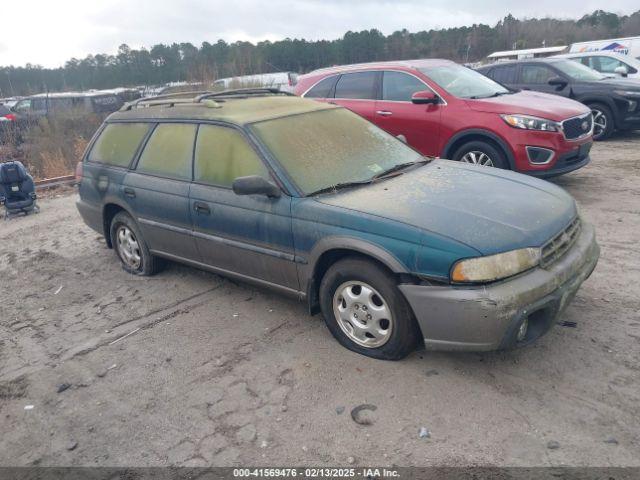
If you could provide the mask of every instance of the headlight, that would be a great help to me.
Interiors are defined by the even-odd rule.
[[[640,91],[632,91],[618,90],[614,90],[614,94],[615,93],[621,96],[626,97],[640,98]]]
[[[523,115],[502,114],[501,117],[506,123],[512,127],[522,129],[544,131],[559,131],[560,127],[558,123],[554,121],[542,118]]]
[[[515,275],[538,265],[540,258],[540,248],[524,248],[494,255],[474,258],[458,261],[454,266],[451,272],[451,281],[457,283],[482,283],[497,280]]]

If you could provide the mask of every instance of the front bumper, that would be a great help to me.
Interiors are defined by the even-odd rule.
[[[532,342],[548,331],[564,308],[571,300],[580,286],[594,270],[599,257],[599,248],[596,242],[594,228],[583,222],[580,236],[565,255],[546,269],[538,268],[498,283],[475,287],[431,286],[403,284],[398,286],[412,308],[423,334],[425,346],[430,350],[464,350],[481,351],[511,348]],[[522,342],[516,342],[516,331],[526,318],[529,323],[529,332]]]

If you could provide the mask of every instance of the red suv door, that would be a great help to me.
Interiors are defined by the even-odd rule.
[[[334,103],[342,106],[356,113],[370,121],[374,121],[374,114],[376,94],[378,82],[379,72],[375,71],[360,71],[362,72],[345,73],[340,76],[335,86],[335,91],[334,98],[328,98],[329,103]]]
[[[423,155],[436,156],[440,153],[439,139],[441,115],[443,104],[414,104],[410,101],[413,94],[418,91],[431,90],[422,80],[406,72],[388,70],[383,72],[381,98],[376,102],[373,121],[376,125],[395,136],[402,135],[406,138],[408,144],[420,151]]]

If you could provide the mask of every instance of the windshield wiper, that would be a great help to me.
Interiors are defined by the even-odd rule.
[[[424,164],[431,162],[434,159],[430,158],[422,158],[422,159],[414,161],[398,164],[373,176],[371,179],[373,181],[387,176],[388,175],[399,171],[415,165]]]
[[[334,192],[342,189],[371,183],[373,180],[365,180],[361,181],[357,181],[347,182],[340,183],[322,188],[307,194],[307,196],[311,196],[323,193],[330,192]]]
[[[496,97],[513,93],[513,92],[508,91],[506,92],[501,92],[497,91],[499,92],[493,92],[495,93],[485,96],[475,96],[467,97],[470,99],[483,99]]]

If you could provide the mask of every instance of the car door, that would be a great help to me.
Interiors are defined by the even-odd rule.
[[[395,136],[401,135],[406,139],[407,143],[425,155],[435,156],[439,155],[439,136],[443,104],[413,104],[411,100],[413,93],[431,89],[427,84],[417,77],[405,72],[389,70],[384,70],[382,77],[382,85],[380,99],[376,101],[373,121],[376,125]]]
[[[340,75],[334,88],[334,98],[327,100],[331,103],[343,106],[365,118],[370,121],[375,121],[374,114],[377,88],[381,72],[375,71],[361,71],[359,72],[347,73]]]
[[[155,127],[138,158],[137,165],[125,177],[121,186],[121,196],[134,214],[150,250],[165,256],[197,261],[199,257],[192,231],[191,212],[189,202],[189,193],[192,174],[192,157],[197,125],[186,123],[160,123]]]
[[[299,286],[295,261],[290,208],[291,198],[284,194],[276,199],[265,195],[236,195],[232,189],[233,181],[239,177],[254,175],[272,179],[269,170],[246,136],[238,129],[228,126],[209,124],[203,124],[199,126],[194,159],[194,181],[190,193],[190,201],[195,238],[202,262],[220,270],[278,285],[297,291]]]
[[[549,84],[549,80],[555,77],[560,77],[565,78],[559,72],[545,64],[521,64],[519,74],[518,88],[525,90],[532,90],[569,97],[571,88],[565,87],[559,90],[557,86]]]

